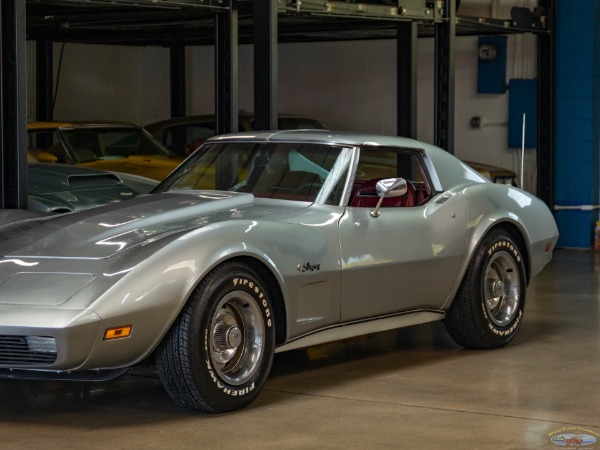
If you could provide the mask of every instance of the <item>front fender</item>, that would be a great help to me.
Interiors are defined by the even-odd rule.
[[[113,368],[133,365],[149,356],[162,340],[180,313],[194,289],[211,270],[222,262],[236,256],[250,254],[241,242],[232,240],[226,223],[217,227],[209,226],[188,232],[155,249],[154,254],[142,248],[132,249],[133,252],[143,252],[147,257],[139,259],[135,253],[126,258],[121,257],[120,266],[126,267],[128,258],[133,262],[124,275],[115,273],[120,279],[98,297],[88,308],[102,318],[101,329],[89,358],[80,369],[103,368]],[[107,342],[103,340],[104,329],[124,325],[133,325],[133,332],[129,338]],[[260,259],[265,265],[269,266],[281,284],[281,277],[267,258],[261,258],[261,253],[253,253],[253,257]],[[77,296],[85,296],[87,292],[81,291]],[[90,285],[89,290],[95,289]]]

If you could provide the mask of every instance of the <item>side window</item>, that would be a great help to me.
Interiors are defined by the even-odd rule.
[[[403,196],[383,199],[382,207],[410,207],[419,206],[425,203],[431,195],[431,190],[426,177],[424,167],[417,152],[399,150],[363,148],[361,150],[349,206],[373,208],[379,200],[376,190],[376,185],[379,180],[387,178],[404,178],[407,183],[407,193]]]
[[[92,162],[105,155],[97,134],[95,132],[70,130],[65,132],[64,135],[71,148],[77,163],[81,163]]]
[[[46,152],[52,154],[57,158],[57,162],[64,163],[71,163],[71,162],[56,131],[52,130],[33,130],[28,132],[28,156],[30,156],[33,161],[37,160],[40,152]]]
[[[253,164],[248,177],[248,189],[257,197],[314,202],[333,205],[339,204],[346,178],[347,171],[350,161],[351,150],[329,145],[311,144],[291,144],[283,143],[268,147],[270,152],[261,157],[257,158],[258,164]]]

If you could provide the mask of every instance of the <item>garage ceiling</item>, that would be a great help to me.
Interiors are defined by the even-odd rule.
[[[42,39],[86,43],[105,43],[135,45],[206,45],[214,43],[215,14],[225,13],[229,10],[230,0],[62,0],[27,0],[27,38],[31,40]],[[278,30],[280,42],[294,42],[328,40],[395,38],[397,21],[418,20],[419,36],[433,36],[434,20],[403,15],[396,7],[353,2],[317,0],[282,0],[279,4]],[[527,32],[545,32],[541,13],[534,13],[529,23],[517,22],[511,19],[494,20],[476,17],[458,17],[457,34],[477,34]],[[252,43],[253,27],[253,0],[238,0],[239,43]],[[434,4],[425,0],[405,0],[405,4]]]

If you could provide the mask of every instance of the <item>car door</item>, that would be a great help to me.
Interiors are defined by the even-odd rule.
[[[461,197],[452,194],[434,192],[423,162],[423,156],[416,152],[393,150],[368,150],[362,149],[352,195],[340,224],[340,241],[342,260],[342,294],[341,321],[345,322],[413,310],[440,308],[454,285],[464,256],[467,226],[466,221],[466,207]],[[371,212],[379,199],[374,192],[369,196],[368,187],[361,200],[361,186],[374,185],[377,179],[400,177],[407,179],[408,194],[397,199],[385,199],[378,217],[372,217]]]

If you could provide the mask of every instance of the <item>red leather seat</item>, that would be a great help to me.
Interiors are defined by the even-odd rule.
[[[415,205],[418,206],[423,204],[428,197],[427,189],[426,185],[422,182],[418,182],[420,183],[413,183],[413,187],[415,188]]]
[[[355,188],[353,191],[349,205],[356,207],[367,207],[374,208],[379,200],[376,190],[376,183],[384,178],[376,178],[362,182],[359,180],[355,181]],[[407,193],[403,196],[384,198],[382,203],[382,207],[409,207],[415,205],[415,189],[413,185],[410,181],[407,181]]]

